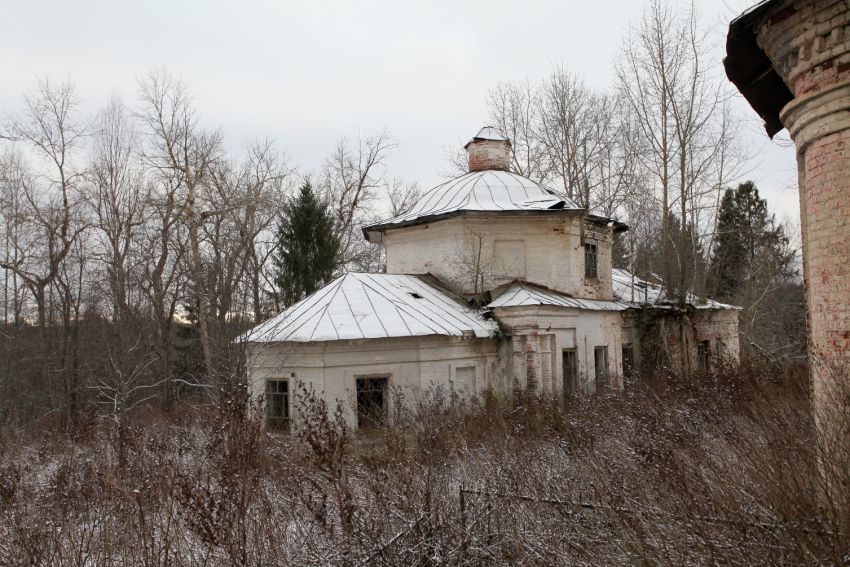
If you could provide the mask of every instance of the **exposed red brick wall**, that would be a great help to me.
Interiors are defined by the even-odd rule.
[[[469,171],[473,172],[487,170],[510,170],[510,143],[507,141],[483,140],[476,140],[471,142],[467,148],[467,154],[469,167]]]
[[[850,130],[843,130],[812,142],[804,154],[805,175],[806,229],[806,247],[808,275],[808,291],[810,332],[813,354],[830,359],[838,359],[850,363],[850,260],[850,158]]]

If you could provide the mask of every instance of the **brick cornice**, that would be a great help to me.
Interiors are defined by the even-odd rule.
[[[797,147],[798,153],[802,154],[811,143],[831,134],[845,130],[850,129],[850,80],[845,80],[824,87],[817,91],[796,98],[785,106],[780,114],[781,121],[788,130]]]

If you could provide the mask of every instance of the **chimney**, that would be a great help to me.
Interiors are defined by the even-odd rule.
[[[465,146],[468,157],[469,171],[474,172],[488,170],[497,170],[510,171],[510,154],[511,142],[494,127],[487,126],[482,128]]]

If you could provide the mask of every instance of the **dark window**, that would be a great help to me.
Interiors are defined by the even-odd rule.
[[[289,429],[289,403],[288,380],[270,380],[266,382],[266,424],[268,429],[278,431],[285,431]]]
[[[597,244],[587,242],[584,244],[585,252],[585,277],[589,279],[595,279],[598,277],[597,262]]]
[[[622,348],[623,373],[624,377],[629,378],[633,377],[634,373],[634,355],[633,348],[631,344],[625,344]]]
[[[607,385],[609,376],[608,359],[608,346],[598,346],[594,348],[595,375],[597,387]]]
[[[563,349],[562,354],[563,389],[565,397],[570,397],[575,394],[577,383],[577,368],[576,351],[573,349]]]
[[[388,377],[365,377],[356,379],[357,411],[359,428],[366,428],[383,425],[386,421],[387,409],[387,397]]]
[[[709,367],[709,356],[710,350],[709,345],[709,341],[705,340],[698,343],[697,348],[697,355],[698,367],[701,372],[708,372],[710,368]]]

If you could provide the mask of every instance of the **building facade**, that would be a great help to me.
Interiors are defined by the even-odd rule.
[[[427,192],[408,212],[364,228],[364,238],[385,248],[387,262],[385,274],[348,273],[246,334],[249,380],[253,393],[266,395],[271,423],[282,427],[296,417],[295,388],[309,388],[333,406],[341,402],[353,427],[391,420],[400,400],[414,400],[429,388],[440,387],[472,399],[488,391],[509,398],[518,390],[531,390],[558,402],[571,396],[592,394],[602,388],[622,389],[625,375],[649,362],[642,345],[649,343],[650,329],[637,314],[655,311],[654,322],[673,320],[680,330],[673,340],[664,334],[671,354],[666,363],[680,371],[706,370],[719,355],[738,360],[737,309],[713,302],[684,309],[673,307],[655,287],[611,266],[613,235],[628,228],[615,220],[590,214],[560,193],[509,171],[510,142],[493,128],[485,127],[466,145],[470,171]]]

